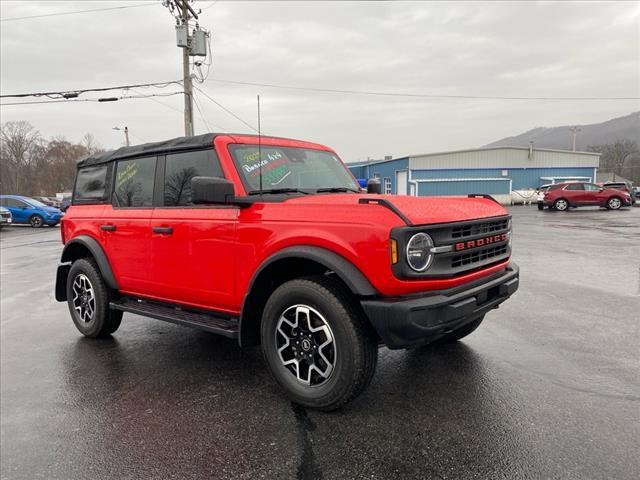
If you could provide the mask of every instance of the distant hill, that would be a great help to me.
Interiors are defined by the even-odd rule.
[[[589,145],[599,145],[613,142],[619,139],[626,139],[635,141],[640,147],[640,112],[635,112],[628,115],[606,121],[601,123],[576,126],[582,130],[577,133],[576,142],[576,150],[585,151]],[[485,145],[485,147],[504,146],[529,146],[529,142],[533,141],[536,147],[568,150],[572,149],[572,134],[569,128],[577,125],[567,125],[554,127],[538,127],[518,135],[504,138],[495,142]]]

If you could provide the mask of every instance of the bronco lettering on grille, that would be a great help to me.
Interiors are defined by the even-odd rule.
[[[508,240],[508,232],[503,234],[495,235],[479,239],[456,243],[454,246],[454,251],[459,251],[483,246],[488,245],[499,242]]]

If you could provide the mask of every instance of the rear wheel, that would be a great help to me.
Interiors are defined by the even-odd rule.
[[[567,200],[560,198],[555,201],[553,205],[555,210],[561,211],[565,211],[569,208],[569,204]]]
[[[263,313],[261,329],[262,350],[272,375],[294,401],[305,406],[325,410],[335,410],[359,395],[369,384],[375,371],[378,349],[377,342],[371,326],[348,293],[335,280],[322,276],[289,281],[275,290],[267,302]]]
[[[94,338],[107,336],[116,331],[120,325],[123,313],[124,312],[110,309],[111,292],[106,285],[98,268],[93,261],[84,258],[76,260],[72,265],[67,280],[67,302],[75,326],[85,336]]]
[[[613,210],[617,210],[621,208],[622,204],[620,198],[616,197],[611,197],[607,202],[607,208]]]
[[[539,211],[540,209],[540,211],[544,209],[544,204],[542,202],[538,202],[537,207]]]
[[[39,228],[43,226],[44,222],[44,221],[43,217],[37,214],[33,214],[29,219],[29,224],[34,228]]]

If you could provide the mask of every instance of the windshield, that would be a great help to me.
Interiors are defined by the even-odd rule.
[[[262,175],[262,190],[298,189],[302,190],[337,189],[360,191],[359,186],[342,162],[332,153],[327,151],[299,148],[285,147],[261,146],[261,159],[259,159],[258,145],[231,145],[229,149],[247,192],[254,192],[260,190],[260,175]]]
[[[27,198],[26,201],[33,206],[40,207],[45,207],[48,206],[39,201],[32,198]]]

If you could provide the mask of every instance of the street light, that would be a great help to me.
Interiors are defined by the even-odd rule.
[[[130,146],[129,135],[128,127],[124,125],[124,129],[121,128],[117,126],[116,127],[112,127],[113,130],[122,131],[124,131],[125,139],[125,144],[127,147]]]

